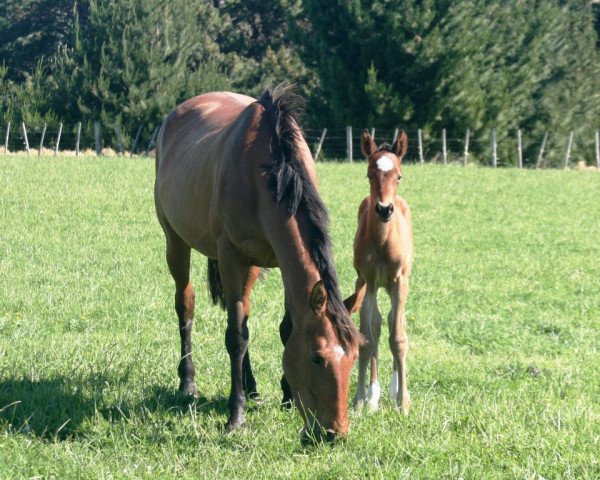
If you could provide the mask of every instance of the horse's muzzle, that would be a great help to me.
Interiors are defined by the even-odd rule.
[[[309,429],[306,426],[301,429],[299,433],[301,441],[303,445],[314,445],[320,443],[332,443],[338,440],[343,439],[347,436],[345,435],[340,435],[330,429],[324,429],[317,426],[313,428]]]
[[[385,223],[389,222],[391,218],[394,211],[394,207],[392,203],[385,205],[378,201],[375,207],[375,211],[379,218],[381,222]]]

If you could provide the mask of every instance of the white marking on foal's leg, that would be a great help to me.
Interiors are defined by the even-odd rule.
[[[367,403],[369,410],[374,411],[378,409],[379,405],[379,401],[381,394],[381,390],[380,386],[378,382],[374,382],[369,385],[367,395]]]
[[[395,401],[396,403],[399,387],[398,370],[393,370],[391,378],[389,390],[390,397],[394,403]]]

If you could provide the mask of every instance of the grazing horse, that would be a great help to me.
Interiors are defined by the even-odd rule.
[[[377,291],[382,286],[391,299],[391,310],[388,315],[389,343],[393,357],[393,371],[390,389],[391,398],[408,413],[410,402],[406,379],[406,361],[408,342],[406,331],[405,304],[408,293],[413,257],[413,238],[411,214],[407,202],[395,193],[401,176],[401,161],[407,149],[407,135],[402,131],[392,146],[384,144],[378,148],[366,129],[361,136],[361,148],[368,161],[367,175],[370,185],[370,195],[363,200],[359,208],[357,230],[354,243],[354,264],[357,275],[355,293],[346,300],[347,307],[352,313],[360,309],[360,331],[367,340],[360,348],[357,391],[353,403],[357,408],[366,402],[369,408],[374,410],[378,408],[380,389],[378,378],[378,347],[382,318],[377,305]],[[366,373],[369,364],[371,376],[368,389],[365,393]]]
[[[332,258],[327,211],[318,193],[314,164],[298,123],[299,99],[287,85],[264,91],[258,99],[228,92],[212,92],[187,100],[168,115],[160,130],[156,156],[155,202],[157,215],[165,234],[167,263],[175,282],[175,308],[179,321],[181,356],[178,368],[180,393],[187,395],[196,395],[191,340],[195,298],[189,276],[191,247],[207,256],[209,288],[213,303],[218,304],[227,312],[225,343],[230,359],[231,388],[228,402],[229,416],[224,428],[229,431],[243,425],[246,398],[258,398],[248,347],[249,334],[250,294],[261,268],[278,266],[281,271],[285,293],[285,313],[280,326],[280,336],[284,346],[282,388],[284,405],[296,404],[304,420],[303,439],[331,440],[348,434],[347,401],[351,368],[358,354],[360,336],[343,303]]]

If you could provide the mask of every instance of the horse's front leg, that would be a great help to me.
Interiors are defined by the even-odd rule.
[[[225,343],[230,359],[231,388],[228,402],[229,412],[229,417],[225,427],[228,431],[236,429],[244,423],[244,410],[246,403],[244,383],[252,390],[256,390],[253,376],[249,364],[249,357],[246,356],[248,347],[249,332],[247,326],[249,303],[244,293],[252,288],[246,288],[254,271],[252,267],[246,266],[239,260],[235,251],[232,247],[219,247],[219,268],[225,299],[227,314],[227,325],[225,337]],[[251,376],[245,382],[245,374]]]
[[[291,316],[286,301],[285,313],[279,328],[280,338],[284,347],[287,343],[288,339],[292,332],[293,326]],[[293,394],[290,386],[284,374],[283,373],[280,383],[283,395],[281,403],[281,407],[285,409],[291,409],[293,402]]]
[[[404,414],[408,414],[411,402],[407,386],[406,371],[406,361],[408,349],[408,337],[406,331],[405,303],[408,294],[409,284],[408,276],[400,275],[388,292],[391,300],[392,309],[388,317],[389,329],[389,343],[393,358],[394,367],[390,389],[392,400],[396,401],[397,406],[402,407]]]

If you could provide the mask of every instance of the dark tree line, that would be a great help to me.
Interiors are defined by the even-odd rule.
[[[437,132],[444,128],[458,136],[470,127],[474,139],[484,140],[495,127],[500,141],[520,128],[533,138],[574,131],[583,151],[592,150],[593,131],[600,127],[599,5],[586,0],[460,0],[330,0],[170,0],[5,0],[0,7],[0,122],[83,122],[88,133],[94,120],[110,127],[125,125],[157,125],[172,107],[185,98],[210,90],[231,89],[256,96],[265,85],[286,81],[296,82],[307,100],[306,123],[315,127],[372,126]]]

